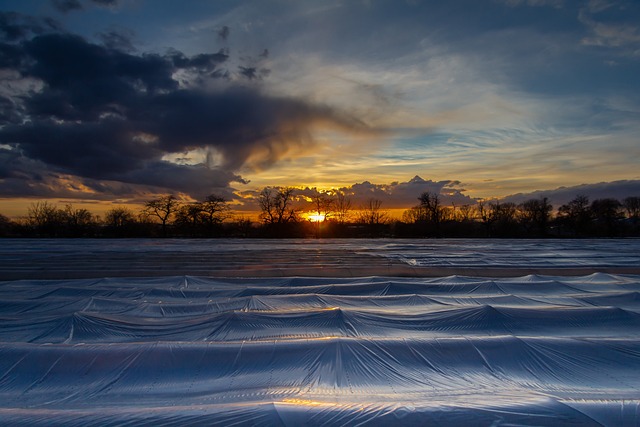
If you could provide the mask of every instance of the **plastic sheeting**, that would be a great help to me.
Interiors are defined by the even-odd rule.
[[[429,279],[374,277],[352,279],[334,278],[215,279],[185,276],[140,279],[30,280],[0,282],[0,424],[45,425],[187,425],[191,424],[252,425],[415,425],[420,424],[517,425],[640,425],[640,276],[595,274],[581,277],[529,276],[496,279],[455,276]]]
[[[0,280],[31,279],[66,279],[110,276],[137,277],[186,275],[228,277],[324,276],[329,277],[391,276],[438,277],[460,274],[495,277],[513,276],[512,268],[521,272],[514,274],[582,275],[598,272],[640,274],[640,239],[542,239],[538,240],[462,239],[291,239],[80,239],[3,239],[0,248]]]

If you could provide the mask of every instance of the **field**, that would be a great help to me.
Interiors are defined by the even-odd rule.
[[[2,425],[401,425],[639,425],[640,417],[640,240],[52,240],[4,239],[0,251],[0,419]]]

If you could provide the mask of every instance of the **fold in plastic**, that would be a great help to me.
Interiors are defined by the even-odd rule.
[[[455,276],[429,279],[376,277],[360,278],[211,279],[195,277],[0,282],[0,424],[7,425],[159,425],[219,424],[224,425],[388,425],[451,424],[502,425],[639,425],[640,417],[640,276],[596,274],[582,277],[540,276],[494,279]]]

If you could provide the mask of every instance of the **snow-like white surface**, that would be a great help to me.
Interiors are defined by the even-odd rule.
[[[435,278],[361,277],[212,278],[185,276],[146,278],[102,278],[71,280],[16,280],[0,282],[0,424],[5,425],[363,425],[640,425],[640,275],[595,274],[574,277],[530,275],[506,278],[452,276]]]

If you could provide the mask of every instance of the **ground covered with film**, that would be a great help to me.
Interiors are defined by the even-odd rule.
[[[91,242],[51,241],[29,249],[23,241],[7,241],[1,250],[13,256],[14,266],[65,264],[76,255],[81,264],[68,264],[69,278],[41,278],[48,269],[34,269],[38,278],[15,278],[16,270],[5,259],[0,267],[0,369],[0,424],[9,425],[434,425],[577,425],[634,426],[640,424],[640,274],[634,270],[640,253],[638,241],[484,242],[485,252],[464,242],[397,241],[341,241],[314,246],[314,242],[216,242],[199,241],[189,253],[187,241],[146,241],[151,250],[119,240],[100,247],[105,260],[89,265],[87,257],[101,255],[100,250],[91,251]],[[161,272],[183,272],[179,264],[188,254],[208,260],[211,275],[161,274],[127,277],[126,259],[165,259]],[[457,274],[429,276],[432,268],[458,267],[464,274],[466,266],[480,275]],[[118,264],[117,277],[80,277]],[[306,266],[307,275],[281,276],[287,264],[296,269]],[[235,250],[253,257],[229,267]],[[340,264],[339,252],[359,266]],[[280,265],[265,262],[280,251]],[[262,275],[238,275],[237,271],[262,271]],[[372,274],[347,277],[368,267]],[[264,253],[264,270],[259,269],[258,253]],[[376,274],[384,270],[402,273],[398,276]],[[222,255],[218,267],[213,260],[216,252]],[[534,267],[540,272],[517,274]]]

